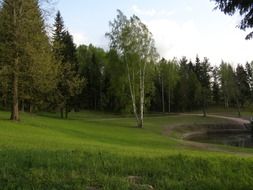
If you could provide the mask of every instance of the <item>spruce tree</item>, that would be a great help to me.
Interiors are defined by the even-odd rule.
[[[4,76],[7,81],[10,81],[12,98],[11,104],[12,109],[11,120],[19,120],[19,104],[20,96],[27,97],[30,101],[35,95],[34,90],[38,94],[49,91],[54,88],[55,77],[58,69],[52,64],[53,60],[49,40],[46,34],[43,16],[37,0],[4,0],[2,3],[2,7],[0,23],[1,27],[0,29],[2,58],[2,66],[6,71]]]
[[[73,99],[76,95],[80,93],[84,84],[84,79],[79,76],[78,70],[76,54],[76,48],[74,43],[73,38],[67,30],[65,30],[63,19],[59,11],[58,11],[56,16],[54,25],[53,42],[53,48],[54,56],[56,60],[60,70],[58,77],[58,83],[56,93],[55,101],[57,105],[60,109],[62,119],[64,116],[64,110],[65,112],[65,118],[67,118],[68,114],[71,110],[73,105],[72,106]]]
[[[241,105],[242,106],[244,105],[248,98],[250,98],[250,88],[248,80],[247,72],[244,68],[243,65],[238,64],[236,70],[236,79],[238,87],[238,91],[240,92],[239,95],[239,102]]]

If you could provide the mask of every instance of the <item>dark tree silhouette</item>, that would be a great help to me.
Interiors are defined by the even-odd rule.
[[[242,17],[242,19],[238,27],[243,30],[245,30],[248,28],[252,28],[253,26],[253,1],[251,0],[210,0],[216,2],[216,6],[215,9],[219,9],[226,14],[230,15],[230,16],[235,14],[237,11]],[[246,37],[247,40],[252,38],[253,36],[253,32],[252,30]]]

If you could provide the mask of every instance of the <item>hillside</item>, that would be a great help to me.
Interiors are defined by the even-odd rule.
[[[176,115],[159,116],[159,115],[148,116],[145,121],[145,129],[135,129],[135,121],[130,117],[122,117],[115,115],[88,112],[70,113],[70,120],[61,120],[54,114],[40,114],[36,115],[22,114],[23,120],[19,123],[8,121],[8,113],[0,112],[0,183],[1,189],[109,189],[160,189],[209,189],[253,189],[253,167],[252,150],[218,145],[210,145],[206,146],[200,143],[185,142],[174,135],[168,135],[167,129],[176,125],[196,125],[232,122],[219,118],[205,118],[198,116]],[[195,146],[199,144],[203,146]]]

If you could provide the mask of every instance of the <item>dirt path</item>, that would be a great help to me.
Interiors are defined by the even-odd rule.
[[[211,114],[209,115],[208,113],[207,117],[219,118],[224,119],[225,119],[236,122],[237,123],[242,125],[246,124],[250,124],[250,120],[245,119],[241,118],[234,117],[224,116]],[[204,114],[181,114],[179,115],[184,115],[188,116],[186,115],[193,116],[201,116]]]

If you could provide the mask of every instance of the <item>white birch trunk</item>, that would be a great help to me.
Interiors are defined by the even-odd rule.
[[[129,85],[130,91],[132,102],[133,109],[134,115],[136,119],[137,123],[138,126],[140,122],[140,120],[137,113],[136,103],[135,94],[135,90],[133,86],[134,84],[134,77],[133,80],[132,82],[131,79],[129,67],[128,63],[126,63],[127,67],[127,69],[128,73],[127,71]],[[134,76],[134,72],[133,75]]]
[[[146,67],[146,63],[145,61],[143,68],[143,70],[140,69],[140,123],[139,128],[143,128],[144,120],[144,111],[145,95],[145,73]]]

